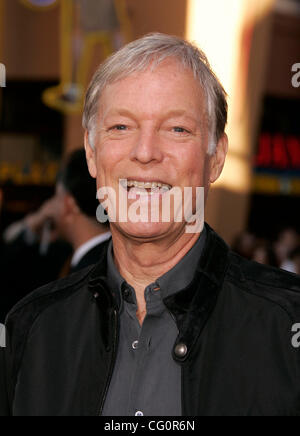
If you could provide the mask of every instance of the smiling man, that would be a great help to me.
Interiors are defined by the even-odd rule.
[[[160,34],[153,34],[131,43],[108,59],[97,71],[87,93],[83,119],[87,160],[91,176],[97,180],[97,189],[108,193],[99,197],[110,218],[112,239],[105,244],[97,266],[40,289],[17,305],[7,318],[7,348],[1,351],[0,413],[4,415],[202,416],[207,415],[296,415],[300,414],[299,350],[293,346],[294,325],[300,320],[300,277],[249,262],[234,254],[208,225],[198,227],[194,232],[187,231],[187,225],[200,214],[197,189],[207,198],[210,186],[220,177],[225,162],[228,144],[225,128],[227,117],[226,94],[213,72],[205,56],[199,49],[182,39]],[[130,211],[136,201],[148,208],[142,219],[123,219],[123,213]],[[182,193],[182,208],[176,206],[174,192]],[[192,207],[188,220],[182,212],[188,204]],[[170,220],[162,219],[167,204]]]

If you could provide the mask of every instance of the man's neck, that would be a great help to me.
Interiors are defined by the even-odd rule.
[[[72,241],[70,241],[74,251],[75,251],[83,245],[95,237],[105,233],[109,231],[109,229],[96,223],[92,222],[88,219],[82,218],[84,219],[78,221],[72,232]]]
[[[112,232],[115,262],[118,269],[122,277],[135,289],[138,306],[138,310],[137,315],[140,322],[144,319],[146,304],[144,297],[144,292],[145,288],[178,264],[194,245],[199,238],[200,234],[190,234],[184,233],[172,239],[149,242],[134,240],[124,237],[112,226],[111,230]]]

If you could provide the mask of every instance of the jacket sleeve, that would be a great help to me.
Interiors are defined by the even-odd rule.
[[[10,416],[10,410],[8,398],[7,385],[7,377],[5,359],[5,348],[0,348],[0,416],[2,417],[6,416]]]

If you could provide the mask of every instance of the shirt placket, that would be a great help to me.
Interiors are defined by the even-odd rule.
[[[145,289],[145,295],[147,307],[147,314],[141,328],[136,316],[137,304],[129,306],[131,320],[135,326],[138,333],[137,339],[133,341],[131,345],[134,353],[134,373],[132,381],[132,386],[130,394],[129,409],[129,415],[142,416],[147,415],[147,411],[145,408],[145,402],[142,394],[147,391],[143,386],[144,380],[144,373],[148,356],[154,345],[152,335],[153,315],[163,312],[163,304],[159,296],[154,293],[160,289],[155,285],[151,285]]]

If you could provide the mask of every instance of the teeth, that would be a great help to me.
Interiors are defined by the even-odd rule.
[[[131,188],[132,187],[143,189],[153,189],[160,188],[166,191],[170,190],[172,187],[169,185],[158,182],[146,182],[134,181],[130,180],[132,181],[127,181],[127,187],[126,184],[126,180],[122,185],[125,187]]]

